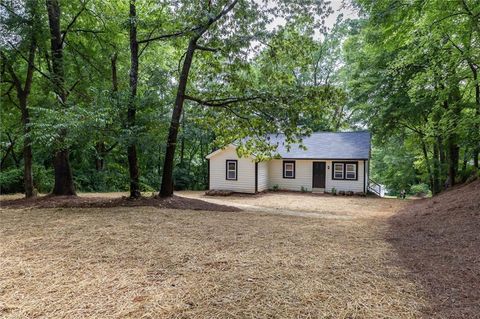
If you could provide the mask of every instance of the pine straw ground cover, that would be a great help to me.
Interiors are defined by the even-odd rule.
[[[422,316],[429,307],[428,291],[413,278],[396,247],[392,246],[390,217],[398,206],[395,200],[380,200],[376,205],[368,199],[372,209],[371,217],[365,212],[360,215],[342,213],[344,207],[339,208],[338,219],[312,218],[243,211],[231,212],[199,211],[153,207],[56,208],[4,208],[0,210],[0,317],[9,318],[242,318],[412,318]],[[330,198],[316,198],[318,207],[322,207]]]

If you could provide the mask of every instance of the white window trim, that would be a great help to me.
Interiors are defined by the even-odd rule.
[[[356,180],[357,178],[357,164],[353,163],[346,163],[345,166],[345,179],[350,180]],[[348,175],[348,173],[353,173],[354,175],[354,177],[353,178],[349,178]],[[353,168],[353,171],[347,169],[350,164]]]
[[[334,179],[344,179],[345,171],[345,167],[344,163],[335,163],[333,168],[334,170],[334,171],[333,175]],[[337,165],[340,166],[341,166],[341,171],[342,175],[341,177],[337,177],[336,174],[337,172],[341,172],[336,169]]]
[[[295,179],[295,162],[293,161],[285,161],[287,162],[283,162],[283,178],[290,179]],[[291,175],[287,175],[287,173],[291,173]],[[287,167],[290,167],[288,170]]]
[[[238,178],[238,162],[235,160],[226,160],[226,180],[237,180]],[[230,177],[230,172],[232,172],[236,175],[235,176],[234,178]],[[234,164],[235,166],[235,168],[234,169],[230,169],[230,164]]]

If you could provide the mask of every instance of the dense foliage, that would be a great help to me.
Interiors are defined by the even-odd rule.
[[[375,135],[373,177],[387,185],[394,193],[418,183],[427,183],[434,194],[468,178],[473,167],[478,168],[478,161],[480,134],[480,92],[478,74],[480,62],[480,5],[474,0],[445,1],[441,0],[415,1],[408,5],[401,2],[389,0],[358,0],[358,6],[365,16],[354,23],[345,44],[346,80],[352,111],[356,120],[365,123]]]
[[[263,140],[267,133],[284,132],[290,142],[299,141],[302,135],[321,130],[370,129],[374,134],[372,177],[394,192],[402,190],[439,192],[447,184],[467,179],[478,164],[480,133],[480,94],[478,72],[480,57],[479,5],[473,0],[447,1],[436,0],[416,1],[407,6],[393,0],[358,0],[353,3],[360,16],[354,20],[343,20],[341,14],[333,27],[325,27],[325,18],[333,12],[324,0],[289,0],[261,1],[247,0],[185,1],[10,0],[1,2],[1,91],[0,130],[1,162],[0,185],[2,192],[52,192],[58,195],[86,191],[128,191],[134,198],[141,191],[161,191],[168,197],[171,184],[177,189],[205,189],[207,182],[207,164],[205,156],[215,148],[234,141],[245,141],[239,151],[244,154],[254,151],[260,157],[270,157],[273,149]],[[276,29],[270,26],[272,21],[283,21]]]

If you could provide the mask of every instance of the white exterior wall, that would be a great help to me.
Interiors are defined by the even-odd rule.
[[[251,158],[239,158],[234,147],[230,146],[219,152],[210,158],[210,172],[209,185],[211,190],[228,190],[236,192],[251,193],[255,193],[255,161]],[[226,180],[226,160],[237,160],[237,180]]]
[[[327,161],[326,191],[330,192],[333,187],[338,191],[347,191],[362,192],[366,191],[366,187],[364,190],[364,160],[358,160],[358,176],[357,180],[332,180],[332,171],[333,167],[332,165],[332,161]]]
[[[306,190],[311,191],[312,189],[312,181],[313,165],[311,160],[295,160],[295,179],[283,178],[283,160],[274,159],[268,162],[269,170],[269,188],[272,189],[274,185],[278,185],[279,189],[297,191],[301,191],[302,185]]]
[[[269,177],[268,162],[259,162],[258,165],[258,192],[260,192],[268,189],[269,185],[269,181],[268,183]]]
[[[269,172],[269,189],[273,188],[274,185],[278,185],[279,189],[298,191],[301,191],[302,187],[308,191],[312,191],[313,173],[313,162],[323,160],[295,160],[295,178],[293,179],[283,178],[283,160],[279,159],[280,160],[272,160],[268,162]],[[334,188],[338,191],[345,191],[364,192],[364,164],[363,160],[358,160],[358,180],[332,180],[332,160],[325,160],[326,164],[326,172],[325,191],[330,192]]]

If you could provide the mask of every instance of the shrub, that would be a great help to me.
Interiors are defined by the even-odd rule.
[[[410,193],[414,195],[420,196],[422,197],[427,195],[428,193],[429,195],[430,188],[429,190],[429,185],[424,183],[419,183],[421,184],[412,185],[410,188]]]
[[[11,169],[0,171],[0,193],[4,194],[9,193],[23,192],[23,169],[19,168],[9,168]]]
[[[41,165],[33,165],[32,170],[33,170],[33,174],[34,186],[40,194],[41,193],[48,193],[52,191],[54,184],[54,176],[53,169],[51,168],[45,168],[45,166]]]
[[[279,186],[280,185],[276,184],[272,186],[272,190],[274,191],[278,191],[279,190]]]

